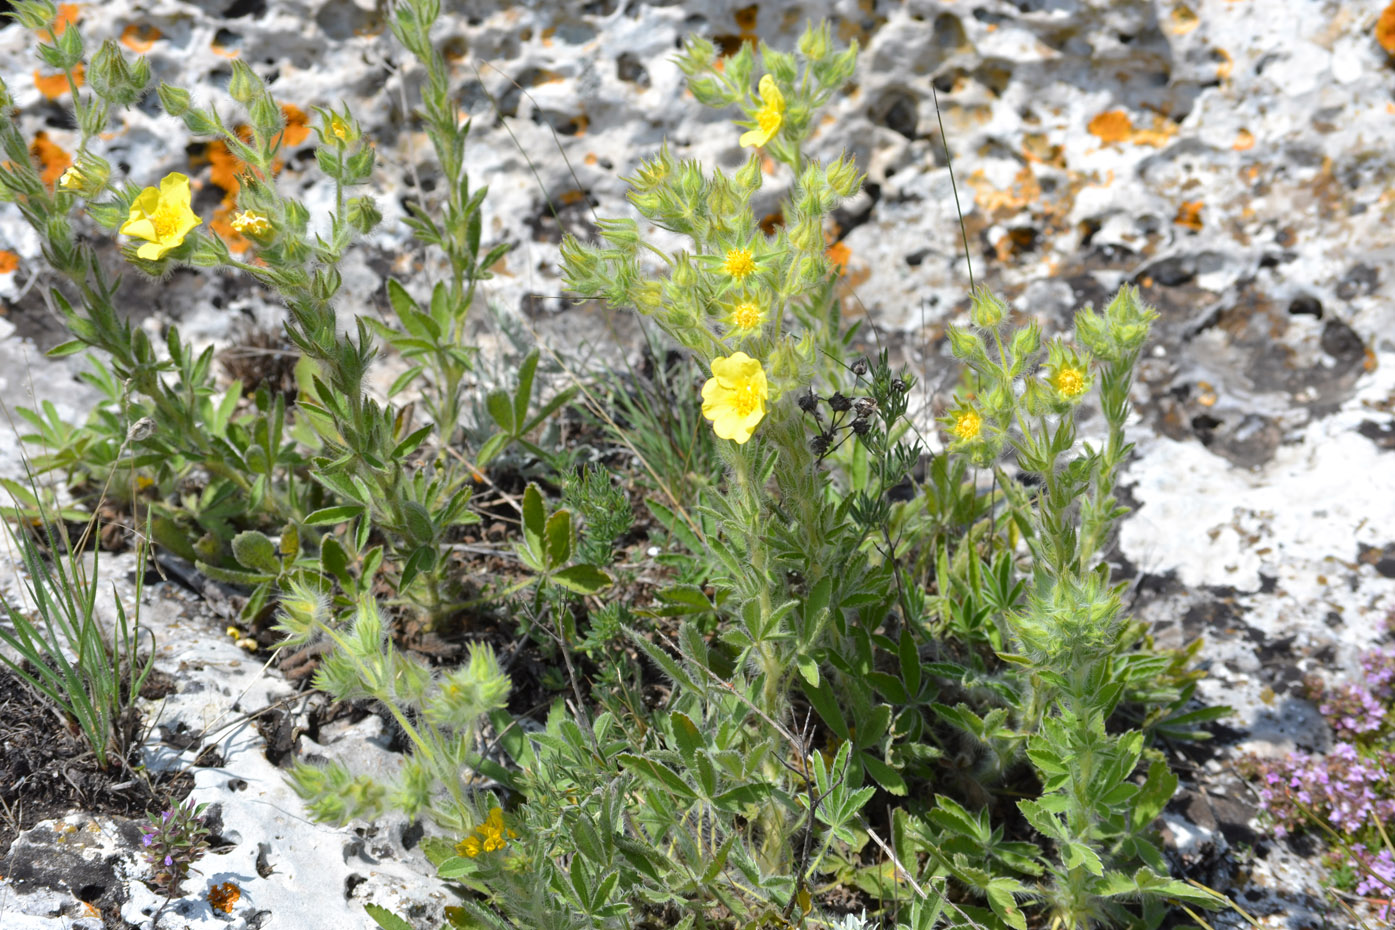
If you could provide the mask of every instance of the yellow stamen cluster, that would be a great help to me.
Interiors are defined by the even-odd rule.
[[[1055,378],[1055,386],[1061,395],[1069,398],[1077,396],[1086,390],[1086,380],[1083,374],[1078,368],[1063,366],[1058,371]]]
[[[981,432],[982,424],[982,418],[975,412],[971,410],[962,412],[956,417],[952,432],[960,441],[969,442],[977,438]]]
[[[736,306],[732,312],[731,320],[734,325],[741,329],[753,329],[760,325],[762,316],[759,306],[749,301],[744,301]]]
[[[492,852],[504,849],[507,845],[507,839],[516,837],[516,833],[504,825],[501,808],[496,806],[491,809],[486,820],[475,828],[475,833],[467,837],[455,847],[456,852],[472,859],[483,852]]]
[[[721,267],[724,272],[738,281],[742,281],[754,272],[756,267],[751,250],[742,248],[729,250]]]

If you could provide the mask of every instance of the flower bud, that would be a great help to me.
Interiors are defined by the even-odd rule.
[[[182,118],[187,128],[193,135],[214,135],[219,133],[218,125],[209,114],[204,111],[194,108],[182,113]]]
[[[1024,360],[1035,353],[1040,346],[1041,337],[1040,328],[1035,322],[1027,326],[1018,329],[1013,333],[1010,343],[1010,351],[1015,359]]]
[[[990,292],[980,287],[974,294],[970,313],[971,319],[975,326],[986,329],[992,329],[999,325],[1006,316],[1006,306]]]
[[[228,89],[229,95],[240,104],[247,105],[257,98],[264,96],[265,89],[261,80],[242,59],[233,59],[231,63],[232,72],[229,80]]]
[[[162,82],[157,89],[157,93],[162,109],[171,116],[182,117],[190,108],[190,95],[187,90]]]
[[[345,217],[347,222],[361,234],[365,234],[372,230],[383,218],[372,197],[362,196],[350,199],[347,203]]]
[[[975,332],[964,327],[956,326],[950,326],[947,331],[952,353],[961,360],[981,361],[986,358],[986,346],[983,339]]]
[[[826,170],[827,183],[834,193],[843,198],[851,197],[861,189],[864,176],[857,171],[856,165],[853,159],[844,154],[828,166]]]
[[[805,31],[798,42],[798,51],[807,58],[816,61],[822,60],[830,54],[832,45],[830,27],[826,19],[819,26],[815,26],[811,23],[807,24]]]

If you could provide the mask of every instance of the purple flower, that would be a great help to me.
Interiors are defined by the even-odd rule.
[[[154,833],[147,833],[142,836],[142,846],[148,847],[152,844],[154,837]]]
[[[173,810],[167,810],[161,813],[162,822],[167,822],[173,814]]]
[[[171,856],[167,855],[164,860],[164,864],[167,866],[171,866],[174,864]]]

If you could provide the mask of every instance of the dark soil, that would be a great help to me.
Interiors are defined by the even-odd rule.
[[[0,664],[0,853],[7,853],[16,836],[41,821],[64,816],[74,810],[136,818],[167,805],[168,798],[182,798],[192,787],[192,778],[162,776],[153,783],[129,767],[113,765],[110,771],[102,771],[78,731],[63,724],[45,699],[8,668]]]

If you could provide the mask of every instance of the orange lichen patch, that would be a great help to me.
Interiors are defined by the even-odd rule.
[[[240,188],[239,176],[245,171],[246,164],[232,154],[223,140],[214,140],[207,145],[204,156],[211,166],[210,182],[223,189],[229,196],[235,195]]]
[[[1120,110],[1114,110],[1101,113],[1094,117],[1087,126],[1087,131],[1094,135],[1106,144],[1127,141],[1130,137],[1134,130],[1130,117],[1124,112]]]
[[[1088,131],[1099,138],[1105,145],[1125,141],[1140,145],[1149,145],[1160,149],[1179,132],[1177,125],[1161,115],[1154,115],[1152,127],[1147,129],[1134,127],[1127,113],[1115,110],[1102,113],[1093,118],[1087,127]]]
[[[51,26],[54,36],[61,36],[69,24],[74,24],[78,22],[81,16],[81,7],[76,4],[59,4],[57,14]]]
[[[597,165],[599,160],[597,156],[594,152],[589,152],[585,154],[584,163],[589,166],[593,166]]]
[[[758,17],[758,5],[752,3],[752,5],[735,10],[733,15],[739,30],[744,33],[752,32],[756,29]]]
[[[533,86],[537,86],[550,83],[560,82],[564,80],[564,76],[558,72],[547,69],[542,69],[535,76],[533,82]]]
[[[55,184],[72,163],[71,155],[60,146],[50,140],[46,132],[39,130],[30,146],[30,155],[42,166],[41,179],[49,190],[53,190]]]
[[[541,44],[545,47],[550,47],[552,44],[552,39],[558,29],[554,26],[550,26],[543,29],[540,35]]]
[[[9,274],[14,272],[19,266],[19,256],[14,252],[6,250],[0,250],[0,274]]]
[[[286,123],[283,135],[282,144],[286,146],[293,146],[298,145],[308,137],[310,132],[308,115],[295,105],[288,103],[282,103],[281,107]]]
[[[852,254],[850,249],[844,241],[840,240],[827,248],[826,256],[830,263],[838,269],[839,276],[844,276],[851,261]]]
[[[1249,130],[1242,128],[1237,133],[1235,140],[1232,145],[1232,149],[1236,151],[1246,151],[1252,148],[1255,143],[1255,137]]]
[[[1206,381],[1198,381],[1197,385],[1198,391],[1197,401],[1201,406],[1208,407],[1214,406],[1218,400],[1218,396],[1212,384]]]
[[[236,48],[230,48],[222,45],[216,37],[210,44],[210,48],[213,53],[226,58],[233,59],[240,57],[240,50]]]
[[[560,194],[559,201],[565,206],[573,205],[582,201],[585,199],[585,195],[581,190],[573,189]]]
[[[774,236],[779,228],[783,228],[785,224],[785,218],[782,211],[777,210],[762,217],[758,224],[763,233],[768,236]]]
[[[89,902],[83,902],[83,916],[87,918],[101,918],[101,912],[102,911]]]
[[[1223,81],[1229,79],[1234,69],[1234,59],[1226,50],[1217,48],[1212,51],[1212,58],[1218,62],[1216,72],[1217,78]]]
[[[1173,9],[1170,18],[1170,31],[1175,35],[1184,35],[1196,29],[1200,21],[1196,13],[1189,7],[1185,5],[1179,5]]]
[[[507,262],[507,257],[505,256],[496,261],[488,270],[493,274],[514,277],[513,273],[509,270]]]
[[[215,885],[210,888],[207,894],[207,898],[212,908],[221,911],[226,914],[231,914],[233,908],[240,897],[240,889],[233,882],[227,882],[220,885]]]
[[[1384,10],[1378,20],[1375,31],[1376,41],[1389,54],[1395,57],[1395,2],[1391,2]]]
[[[63,73],[52,75],[44,75],[36,68],[34,74],[34,82],[36,87],[47,100],[55,100],[69,91],[68,77]],[[77,87],[83,87],[85,80],[84,66],[80,63],[75,66],[73,73],[73,78]]]
[[[121,43],[137,54],[142,54],[149,51],[157,40],[161,38],[162,34],[158,28],[149,25],[132,23],[127,25],[123,30],[120,37]]]
[[[1204,203],[1200,200],[1183,202],[1179,207],[1173,223],[1195,231],[1200,231],[1203,227],[1201,216]]]
[[[1006,190],[999,190],[993,186],[982,170],[976,171],[967,178],[965,183],[975,190],[975,202],[986,211],[1006,210],[1010,212],[1016,212],[1036,202],[1041,195],[1041,189],[1030,164],[1023,166],[1018,172],[1012,184]]]
[[[1034,229],[1023,227],[1008,230],[994,244],[994,252],[999,261],[1005,262],[1014,257],[1019,256],[1031,250],[1037,242],[1038,234]]]
[[[1047,136],[1041,133],[1033,134],[1029,133],[1023,137],[1022,155],[1027,161],[1049,165],[1061,169],[1066,168],[1063,146],[1051,144]]]

